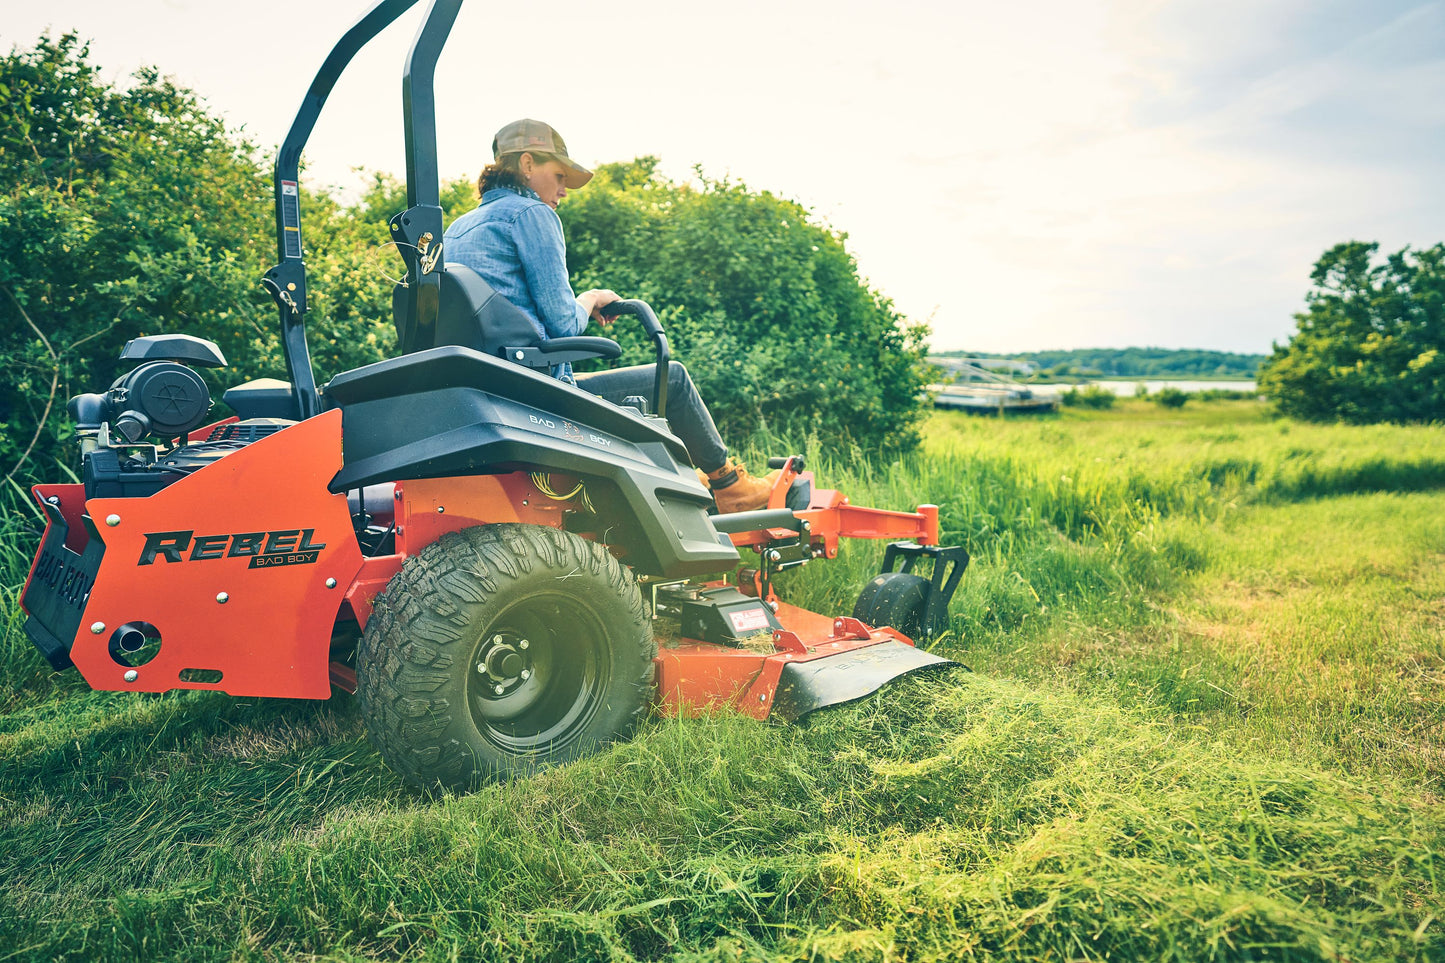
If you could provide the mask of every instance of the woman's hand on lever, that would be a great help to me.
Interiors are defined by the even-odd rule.
[[[602,308],[622,299],[617,293],[609,289],[593,289],[584,292],[577,297],[578,302],[587,310],[590,318],[604,326],[610,325],[614,319],[610,317],[605,317],[600,313]]]

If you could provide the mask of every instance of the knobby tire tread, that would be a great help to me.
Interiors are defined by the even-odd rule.
[[[469,616],[510,583],[553,571],[563,580],[578,575],[591,591],[609,590],[622,605],[630,622],[642,626],[638,663],[630,672],[630,689],[618,682],[609,684],[610,691],[637,695],[621,722],[587,742],[586,749],[630,736],[649,708],[657,643],[651,632],[635,577],[601,545],[557,529],[525,524],[493,524],[446,534],[409,560],[375,600],[373,613],[358,645],[358,694],[368,735],[386,762],[413,785],[465,788],[487,778],[506,777],[572,758],[576,753],[564,751],[553,757],[520,756],[512,767],[504,760],[481,761],[471,745],[456,737],[456,726],[469,727],[470,710],[455,681],[469,671],[469,649],[477,637]]]

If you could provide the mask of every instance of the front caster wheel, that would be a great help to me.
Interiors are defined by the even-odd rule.
[[[358,695],[369,736],[387,763],[413,785],[467,789],[489,779],[512,777],[582,756],[631,733],[650,702],[656,645],[634,577],[601,546],[555,528],[497,523],[446,535],[407,562],[378,599],[357,651]]]

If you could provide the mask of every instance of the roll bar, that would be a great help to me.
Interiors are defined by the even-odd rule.
[[[336,81],[360,49],[419,0],[378,0],[339,40],[315,75],[277,155],[273,179],[279,263],[266,272],[261,281],[276,302],[280,317],[283,347],[298,419],[310,418],[321,410],[305,335],[306,273],[303,255],[298,177],[301,152]],[[407,265],[407,294],[416,323],[409,337],[403,337],[403,352],[432,345],[415,341],[433,336],[438,301],[442,227],[436,148],[434,76],[436,62],[463,0],[432,0],[407,57],[402,84],[409,209],[391,219],[392,233]]]

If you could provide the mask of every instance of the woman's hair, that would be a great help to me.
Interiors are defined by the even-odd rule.
[[[520,159],[523,153],[531,154],[536,164],[544,164],[554,159],[553,155],[537,151],[509,152],[482,169],[478,182],[479,197],[489,190],[501,187],[516,189],[528,187],[520,170]]]

